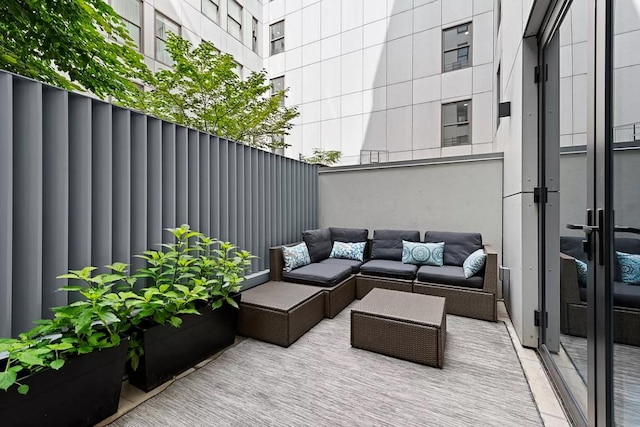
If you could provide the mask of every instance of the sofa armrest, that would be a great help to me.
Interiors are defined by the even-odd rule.
[[[273,281],[282,281],[282,274],[284,267],[284,262],[282,250],[282,245],[278,245],[280,246],[270,247],[269,250],[270,280]],[[283,246],[293,246],[297,245],[302,242],[296,242],[294,243],[287,244]]]
[[[485,264],[485,270],[483,284],[483,290],[488,293],[497,294],[498,265],[497,262],[497,253],[494,248],[489,245],[484,245],[484,251],[487,256]]]
[[[270,279],[272,281],[282,281],[282,272],[284,267],[284,263],[282,249],[281,245],[276,247],[270,247],[269,250]]]
[[[564,253],[560,252],[560,298],[562,304],[570,303],[581,304],[579,289],[578,277],[576,264],[574,258]]]

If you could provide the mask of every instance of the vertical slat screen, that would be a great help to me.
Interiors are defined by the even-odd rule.
[[[302,230],[317,225],[317,167],[150,117],[77,94],[70,93],[0,71],[0,336],[14,336],[31,328],[33,320],[50,315],[50,307],[69,302],[65,293],[53,291],[66,283],[54,277],[69,270],[91,265],[101,267],[116,261],[129,262],[131,271],[145,264],[133,255],[172,239],[163,229],[184,223],[213,237],[228,241],[256,255],[250,273],[264,272],[269,266],[268,247],[300,240]]]

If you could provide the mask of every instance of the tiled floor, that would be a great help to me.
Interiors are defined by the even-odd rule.
[[[498,318],[506,324],[515,349],[520,359],[526,377],[528,381],[536,403],[543,419],[545,426],[556,427],[570,426],[565,414],[554,390],[547,376],[540,360],[535,350],[521,346],[503,302],[498,302]],[[145,401],[160,393],[176,380],[190,374],[218,357],[223,352],[219,352],[179,376],[175,379],[166,383],[150,392],[146,393],[126,383],[123,384],[122,393],[118,412],[96,426],[105,426]],[[235,345],[240,342],[245,338],[237,338]]]

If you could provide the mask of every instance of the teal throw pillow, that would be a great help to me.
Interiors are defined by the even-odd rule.
[[[628,284],[640,285],[640,255],[634,254],[630,254],[622,252],[616,252],[621,271],[621,278],[623,283]]]
[[[366,242],[362,242],[348,243],[344,242],[334,241],[332,250],[330,254],[330,258],[338,258],[354,260],[360,261],[362,262],[364,258],[364,251]]]
[[[581,260],[575,259],[576,266],[577,270],[578,282],[581,286],[585,287],[587,282],[587,264]]]
[[[304,242],[292,247],[282,246],[282,249],[285,266],[285,271],[289,272],[296,268],[310,264],[311,264],[310,256],[306,245]]]
[[[478,249],[466,258],[463,264],[463,269],[465,278],[469,278],[481,271],[484,266],[487,257],[483,249]]]
[[[406,264],[422,265],[443,266],[444,250],[444,242],[434,243],[426,243],[412,242],[403,240],[402,262]]]

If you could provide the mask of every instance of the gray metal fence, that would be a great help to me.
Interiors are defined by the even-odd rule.
[[[235,244],[259,257],[252,265],[253,273],[268,269],[268,246],[299,240],[301,231],[317,225],[317,167],[170,123],[77,94],[70,93],[0,71],[0,336],[12,336],[31,328],[33,319],[51,316],[50,307],[67,304],[67,294],[54,291],[65,283],[54,277],[67,271],[89,265],[102,266],[117,261],[132,263],[132,268],[140,267],[140,260],[131,256],[170,238],[162,229],[188,223],[194,229]]]

